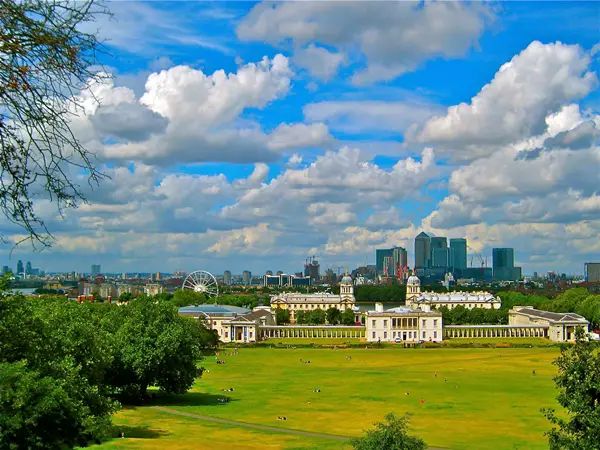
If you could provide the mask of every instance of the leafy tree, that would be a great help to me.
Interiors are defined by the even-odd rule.
[[[318,308],[309,312],[309,318],[308,322],[312,324],[318,325],[325,324],[326,319],[327,315],[326,311],[323,309]]]
[[[300,310],[296,312],[296,323],[299,324],[308,324],[309,322],[309,315],[308,311]]]
[[[115,347],[116,355],[112,366],[108,372],[109,380],[122,394],[134,396],[145,395],[149,386],[155,386],[168,393],[185,393],[192,385],[195,378],[201,375],[202,371],[197,368],[196,363],[201,357],[202,348],[206,346],[205,338],[209,335],[200,321],[180,316],[177,308],[172,302],[158,301],[146,296],[141,296],[121,307],[113,316],[121,323],[115,324],[114,318],[108,325],[114,328]]]
[[[554,380],[559,392],[557,399],[560,405],[567,410],[568,416],[557,415],[554,409],[542,409],[543,413],[553,425],[558,426],[546,433],[549,439],[550,450],[598,450],[600,443],[600,355],[588,341],[583,331],[580,329],[576,331],[576,345],[561,348],[561,354],[553,363],[559,368]]]
[[[281,324],[289,324],[290,322],[290,313],[288,309],[277,308],[276,311],[276,322],[278,325]]]
[[[342,318],[342,314],[340,310],[338,308],[330,307],[326,312],[327,322],[330,324],[334,325],[339,324]]]
[[[95,0],[77,2],[34,0],[0,0],[0,114],[0,141],[2,156],[0,160],[0,210],[12,222],[24,228],[28,239],[46,246],[52,242],[43,220],[38,214],[32,197],[44,193],[46,197],[55,202],[60,213],[65,208],[76,207],[80,201],[86,201],[76,181],[75,170],[87,173],[90,183],[97,183],[104,177],[93,165],[92,156],[73,133],[71,117],[83,111],[77,94],[86,83],[100,81],[104,75],[94,71],[93,67],[98,67],[97,54],[102,49],[95,34],[85,32],[85,25],[107,11]]]
[[[349,308],[347,308],[342,314],[341,320],[342,324],[347,325],[354,325],[355,323],[355,315],[353,310]]]
[[[352,439],[351,444],[355,450],[379,450],[383,449],[390,450],[423,450],[427,449],[427,445],[421,438],[408,435],[408,426],[410,418],[410,413],[402,417],[398,417],[393,413],[388,413],[385,417],[385,423],[375,423],[375,428],[366,432],[364,436]]]
[[[193,305],[198,305],[207,303],[207,298],[206,294],[197,292],[187,289],[179,289],[174,292],[172,299],[173,304],[179,307],[183,307]]]
[[[134,297],[132,293],[128,292],[123,292],[119,297],[119,301],[122,302],[126,302],[124,303],[131,301]]]

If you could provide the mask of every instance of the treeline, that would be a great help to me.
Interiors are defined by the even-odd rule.
[[[326,323],[333,325],[343,324],[344,325],[355,325],[355,315],[352,309],[347,309],[343,312],[336,308],[332,307],[326,310],[317,308],[309,311],[300,310],[296,312],[296,324],[301,325],[322,325]],[[290,313],[288,309],[276,308],[276,318],[277,324],[290,324]]]
[[[21,295],[0,298],[0,448],[32,448],[61,449],[98,443],[111,431],[111,415],[124,403],[135,403],[147,398],[148,388],[154,387],[165,393],[184,394],[203,371],[196,365],[202,357],[202,351],[217,345],[217,337],[199,321],[180,316],[173,302],[141,296],[121,306],[102,303],[78,303],[59,297],[27,298]]]
[[[179,307],[194,305],[217,303],[221,305],[228,305],[252,309],[261,304],[265,305],[269,305],[269,296],[257,294],[233,294],[221,295],[216,298],[212,298],[203,293],[200,293],[189,290],[178,289],[173,293],[161,293],[155,297],[162,300],[169,301]],[[123,296],[119,297],[121,301]]]
[[[600,325],[600,295],[593,295],[585,288],[572,288],[560,294],[553,299],[538,295],[529,295],[512,291],[503,291],[496,293],[502,299],[502,305],[499,310],[477,309],[470,310],[460,306],[450,310],[444,307],[438,309],[443,315],[444,323],[448,325],[475,324],[507,324],[509,310],[516,306],[532,306],[538,309],[553,312],[565,313],[569,312],[576,313],[586,318],[594,329],[598,329]]]
[[[406,298],[406,285],[388,285],[382,286],[362,285],[355,287],[355,297],[357,302],[380,302],[385,303],[389,302],[404,303]]]

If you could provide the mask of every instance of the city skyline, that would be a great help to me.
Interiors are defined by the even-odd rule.
[[[24,232],[2,217],[0,231],[8,242],[0,247],[3,263],[13,268],[20,258],[45,271],[89,271],[92,263],[109,272],[148,272],[205,269],[215,273],[276,270],[300,272],[307,256],[317,256],[323,273],[330,267],[354,267],[373,263],[376,248],[404,247],[413,262],[413,238],[422,230],[434,236],[462,237],[491,263],[493,248],[515,248],[515,263],[526,274],[551,271],[582,275],[584,262],[600,260],[600,204],[598,195],[600,112],[597,6],[594,2],[505,2],[500,9],[488,4],[383,2],[375,18],[366,3],[294,2],[273,5],[248,3],[112,2],[113,19],[95,23],[110,52],[100,58],[114,78],[91,85],[79,95],[86,114],[73,118],[73,132],[97,153],[98,169],[110,176],[92,191],[81,172],[69,174],[90,202],[59,216],[52,204],[41,198],[34,205],[57,240],[54,247],[36,254],[26,244],[13,248]],[[430,32],[441,16],[453,26]]]

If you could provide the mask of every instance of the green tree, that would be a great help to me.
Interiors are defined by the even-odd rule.
[[[559,391],[557,398],[558,402],[567,412],[567,418],[563,414],[557,415],[554,409],[542,409],[543,413],[553,425],[558,426],[546,433],[549,439],[550,450],[598,450],[600,441],[600,355],[591,343],[587,339],[583,330],[579,329],[576,333],[576,344],[569,347],[562,347],[560,356],[553,362],[558,368],[558,374],[553,378]]]
[[[182,307],[194,305],[198,305],[207,303],[207,298],[206,294],[193,291],[189,289],[177,289],[174,293],[172,299],[173,304],[178,307]]]
[[[155,300],[146,296],[140,296],[113,313],[113,318],[107,326],[113,327],[115,342],[115,360],[108,373],[111,384],[126,396],[144,396],[148,387],[155,386],[164,392],[182,394],[192,386],[195,378],[201,375],[202,371],[197,368],[196,364],[201,358],[202,349],[206,346],[205,338],[210,335],[201,321],[179,316],[178,309],[172,302]]]
[[[366,432],[364,436],[352,439],[351,444],[355,450],[379,450],[383,449],[390,450],[424,450],[428,447],[421,438],[408,435],[408,426],[410,418],[410,413],[402,417],[398,417],[393,413],[388,413],[385,417],[385,422],[375,423],[375,428]]]
[[[23,227],[28,240],[45,245],[51,244],[52,240],[32,197],[46,198],[54,202],[61,213],[64,208],[75,207],[85,199],[78,185],[74,170],[87,173],[90,183],[97,184],[104,176],[94,168],[93,157],[77,138],[71,128],[73,115],[82,113],[79,90],[91,81],[100,81],[104,76],[93,67],[98,67],[97,55],[102,49],[95,33],[85,33],[86,23],[95,21],[98,15],[106,13],[100,2],[89,0],[78,2],[66,2],[38,0],[0,0],[0,143],[2,155],[0,159],[0,211],[14,223]]]
[[[331,307],[327,309],[326,314],[327,322],[332,325],[336,325],[340,323],[342,319],[342,313],[339,309],[334,307]]]
[[[325,324],[326,318],[327,318],[327,314],[325,310],[323,309],[317,308],[317,309],[310,311],[308,315],[310,317],[309,318],[308,322],[312,324],[319,325]]]
[[[301,325],[310,323],[309,322],[309,315],[308,311],[300,310],[296,312],[296,323]]]
[[[289,324],[290,322],[290,313],[288,309],[277,308],[276,311],[276,322],[278,325],[283,324]]]
[[[126,302],[124,303],[131,301],[134,297],[132,293],[128,292],[123,292],[119,297],[119,301],[122,302]]]
[[[349,308],[347,308],[343,313],[341,319],[342,324],[347,325],[354,325],[355,323],[355,315],[353,310]]]

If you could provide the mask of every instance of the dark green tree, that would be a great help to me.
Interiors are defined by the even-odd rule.
[[[354,325],[355,323],[355,315],[353,310],[349,308],[347,308],[343,313],[341,319],[342,324],[347,325]]]
[[[351,444],[355,450],[423,450],[427,449],[427,445],[421,438],[408,435],[408,426],[410,418],[410,413],[402,417],[398,417],[393,413],[388,413],[385,417],[385,422],[375,423],[375,428],[366,432],[364,436],[352,439]]]
[[[198,305],[207,303],[207,298],[206,294],[197,292],[187,289],[179,289],[174,292],[172,299],[173,304],[178,307],[182,307],[194,305]]]
[[[283,324],[289,324],[290,322],[290,313],[288,309],[277,308],[276,311],[276,321],[278,325]]]
[[[296,324],[302,325],[304,324],[308,324],[309,322],[309,315],[308,311],[300,310],[296,312]]]
[[[559,404],[566,409],[567,417],[562,414],[557,415],[554,409],[542,409],[543,413],[555,427],[546,434],[549,440],[549,446],[551,450],[596,450],[600,448],[600,354],[589,341],[581,329],[576,331],[576,343],[569,347],[563,347],[560,355],[554,362],[558,369],[558,374],[553,378],[559,391],[557,398]]]
[[[309,318],[308,322],[312,324],[319,325],[325,324],[326,318],[327,318],[327,314],[325,310],[323,309],[318,308],[314,310],[313,310],[308,313]]]
[[[331,324],[332,325],[336,325],[340,323],[342,319],[342,312],[337,308],[331,307],[327,309],[326,313],[327,323]]]

